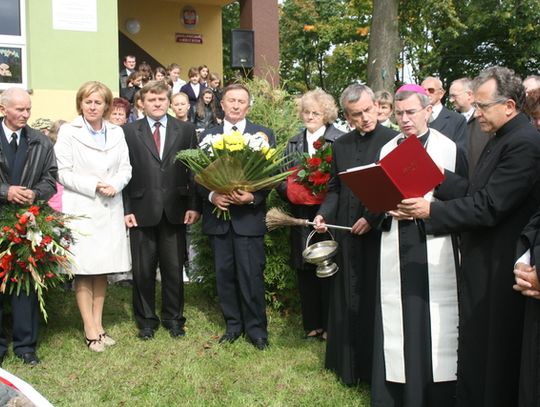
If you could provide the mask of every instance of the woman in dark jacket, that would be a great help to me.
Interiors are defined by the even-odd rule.
[[[201,132],[217,125],[217,121],[214,100],[214,95],[211,89],[207,88],[204,88],[199,96],[198,100],[192,115],[191,120],[195,125],[198,132]]]
[[[326,334],[328,311],[328,281],[317,277],[315,273],[315,266],[305,262],[302,257],[302,252],[305,248],[310,229],[302,226],[291,227],[291,265],[297,272],[302,312],[303,324],[306,334],[305,339],[313,339],[317,338],[326,339]],[[289,140],[286,150],[286,154],[291,157],[306,153],[312,156],[316,150],[314,142],[324,140],[323,144],[331,143],[344,133],[332,125],[337,116],[338,111],[333,97],[320,89],[306,92],[301,98],[298,106],[300,115],[305,127],[302,131]],[[319,205],[290,204],[293,217],[312,220],[317,213]],[[280,195],[290,202],[290,198],[287,194],[287,183],[282,183],[279,188]],[[292,163],[291,167],[299,164],[298,160]]]

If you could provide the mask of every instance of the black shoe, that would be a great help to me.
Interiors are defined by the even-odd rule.
[[[141,328],[138,333],[138,338],[142,340],[148,340],[153,339],[154,335],[154,329],[146,327],[145,328]]]
[[[23,363],[26,364],[31,365],[29,366],[33,367],[40,363],[40,361],[35,352],[28,352],[18,355],[20,354],[15,355],[19,358],[22,359]]]
[[[227,332],[219,339],[218,343],[222,344],[225,343],[232,343],[236,341],[242,334],[242,332]]]
[[[168,324],[163,324],[164,327],[168,330],[171,337],[176,338],[182,337],[185,336],[185,330],[183,326],[176,322]]]
[[[269,348],[269,343],[267,339],[265,338],[256,338],[254,339],[250,339],[252,344],[259,350],[265,350],[268,346]]]

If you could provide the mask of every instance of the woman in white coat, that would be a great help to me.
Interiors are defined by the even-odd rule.
[[[86,342],[90,350],[100,352],[116,342],[103,330],[102,315],[107,285],[107,274],[130,271],[131,267],[129,245],[124,224],[123,201],[121,192],[131,178],[131,166],[129,160],[128,149],[122,128],[107,122],[104,118],[111,106],[112,100],[112,91],[100,82],[87,82],[81,86],[76,95],[76,104],[79,115],[72,123],[63,125],[59,132],[55,149],[58,165],[59,182],[65,186],[62,201],[64,213],[82,216],[70,224],[76,234],[76,241],[72,248],[75,261],[74,267],[76,299],[83,320]]]

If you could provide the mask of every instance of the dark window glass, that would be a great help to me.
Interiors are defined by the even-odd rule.
[[[0,0],[0,35],[12,35],[17,36],[21,35],[20,7],[20,0]]]

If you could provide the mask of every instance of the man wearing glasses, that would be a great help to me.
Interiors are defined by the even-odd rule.
[[[475,115],[475,108],[473,107],[474,97],[472,87],[472,80],[468,78],[460,78],[452,82],[449,91],[449,100],[453,105],[457,112],[461,113],[466,120],[467,130],[467,150],[466,150],[469,168],[469,176],[472,176],[480,155],[489,139],[489,135],[482,131],[478,120]]]
[[[444,107],[441,102],[445,92],[442,86],[442,82],[438,78],[432,77],[426,77],[422,83],[422,86],[428,94],[432,108],[432,113],[429,127],[439,131],[456,143],[459,148],[466,152],[467,150],[466,125],[466,121],[463,116]]]
[[[525,99],[525,91],[520,79],[512,70],[502,67],[492,67],[483,71],[473,82],[475,114],[482,130],[492,136],[483,151],[469,182],[448,171],[444,172],[452,188],[440,188],[438,193],[463,197],[445,201],[429,202],[421,198],[406,199],[399,206],[402,215],[425,220],[426,232],[433,233],[461,232],[461,266],[458,273],[460,307],[457,388],[457,406],[518,406],[518,387],[524,307],[524,297],[512,291],[515,247],[521,231],[540,204],[540,137],[521,110]]]

